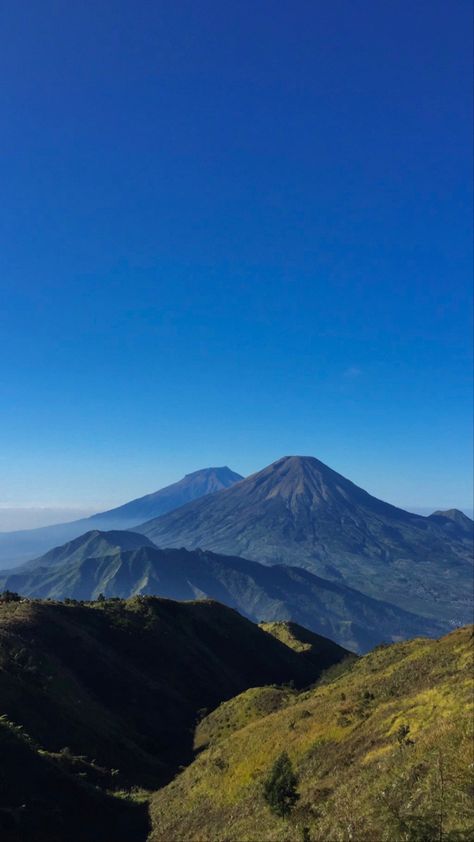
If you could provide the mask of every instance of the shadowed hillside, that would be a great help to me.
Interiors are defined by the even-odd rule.
[[[151,790],[170,779],[180,763],[191,760],[194,728],[200,709],[210,709],[250,686],[293,681],[298,687],[312,682],[324,668],[343,659],[347,653],[330,641],[318,639],[319,663],[288,646],[228,608],[213,602],[181,603],[158,599],[137,597],[128,601],[112,600],[86,605],[22,601],[0,601],[0,737],[8,782],[0,786],[0,829],[8,830],[15,842],[79,840],[86,842],[118,842],[115,828],[121,817],[137,830],[122,840],[142,839],[146,821],[145,806],[118,798],[119,792],[138,787]]]
[[[65,564],[74,565],[92,557],[109,556],[119,555],[121,552],[132,551],[142,547],[156,547],[153,543],[144,536],[134,532],[118,530],[104,532],[97,530],[92,530],[59,547],[55,547],[39,558],[30,561],[14,570],[14,575],[20,575],[24,572],[34,571],[39,568],[44,569],[56,568]]]

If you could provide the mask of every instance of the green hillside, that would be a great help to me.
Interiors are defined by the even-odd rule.
[[[269,622],[259,627],[222,605],[208,601],[181,603],[149,597],[105,600],[86,604],[17,599],[12,597],[0,599],[0,839],[4,842],[235,842],[470,842],[474,835],[473,786],[474,753],[473,628],[458,629],[439,641],[421,638],[376,649],[361,659],[294,623]],[[293,808],[281,817],[280,790],[275,790],[275,763],[296,783],[284,803]]]
[[[315,637],[320,655],[319,664],[293,649],[227,607],[209,601],[182,603],[153,598],[136,597],[127,601],[107,600],[83,605],[23,600],[0,600],[0,743],[2,762],[0,777],[0,840],[7,842],[133,842],[145,839],[147,831],[146,797],[140,801],[139,793],[151,791],[171,779],[180,765],[192,760],[193,734],[197,720],[224,700],[257,685],[292,682],[301,687],[313,682],[328,663],[338,663],[348,653],[331,642]]]
[[[353,651],[365,652],[382,642],[394,642],[420,635],[437,637],[450,630],[451,625],[415,615],[389,603],[369,597],[339,582],[328,581],[300,568],[280,565],[268,566],[236,557],[221,555],[202,550],[158,549],[144,536],[131,532],[95,532],[88,533],[5,576],[0,576],[0,589],[6,589],[34,598],[94,600],[99,596],[127,598],[139,594],[155,595],[178,600],[209,598],[231,606],[254,622],[291,620]]]
[[[285,688],[252,689],[220,706],[198,725],[195,738],[200,754],[182,774],[153,797],[151,811],[153,826],[150,842],[185,840],[192,842],[336,842],[466,842],[474,838],[473,783],[473,630],[466,626],[437,641],[420,639],[380,648],[325,677],[313,689],[299,693]],[[287,752],[296,775],[298,799],[292,812],[283,819],[272,812],[263,795],[275,761],[283,752]]]

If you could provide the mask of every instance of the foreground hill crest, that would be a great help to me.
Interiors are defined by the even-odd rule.
[[[119,794],[139,786],[150,792],[169,780],[181,765],[192,758],[193,730],[200,715],[242,691],[263,684],[294,682],[299,687],[315,681],[323,669],[339,662],[349,653],[329,640],[303,630],[310,647],[298,652],[296,628],[285,642],[222,605],[209,601],[181,603],[163,599],[139,597],[125,601],[108,600],[82,605],[9,598],[0,600],[0,747],[2,759],[2,785],[0,789],[0,839],[5,842],[145,842],[147,834],[146,800],[122,799]]]

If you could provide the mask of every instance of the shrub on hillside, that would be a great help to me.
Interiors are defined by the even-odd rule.
[[[17,602],[21,601],[23,597],[17,593],[8,590],[4,590],[0,595],[0,602]]]
[[[276,760],[264,784],[264,797],[273,813],[281,817],[285,817],[291,812],[299,798],[297,790],[298,779],[294,773],[291,761],[287,753],[283,751]]]

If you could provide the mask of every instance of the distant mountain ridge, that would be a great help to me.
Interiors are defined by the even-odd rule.
[[[383,599],[415,613],[438,618],[456,625],[469,622],[472,616],[472,540],[466,527],[467,516],[451,519],[437,515],[426,517],[410,513],[377,499],[313,457],[285,457],[215,496],[198,500],[136,528],[160,547],[204,548],[219,553],[239,556],[267,564],[298,565],[324,578],[342,583],[377,599]]]
[[[100,513],[89,518],[97,529],[128,528],[177,508],[189,502],[230,487],[244,478],[226,466],[202,469],[188,474],[181,480],[155,492],[136,499],[114,509]],[[117,523],[114,528],[110,523]]]
[[[159,596],[179,600],[210,598],[232,607],[255,622],[288,620],[295,622],[354,651],[363,652],[382,642],[392,642],[421,634],[435,637],[450,626],[414,615],[384,601],[373,599],[340,583],[330,582],[300,568],[280,565],[270,567],[240,558],[216,554],[204,550],[158,549],[144,536],[130,532],[99,532],[95,530],[53,551],[0,579],[0,590],[10,590],[28,597],[58,599],[95,600],[98,596],[127,598],[138,594]]]
[[[30,530],[0,533],[0,565],[4,567],[12,567],[37,556],[56,546],[60,545],[94,529],[105,530],[127,530],[151,518],[157,517],[200,497],[229,487],[243,478],[225,466],[207,468],[188,474],[178,482],[113,509],[72,522],[53,525]]]

